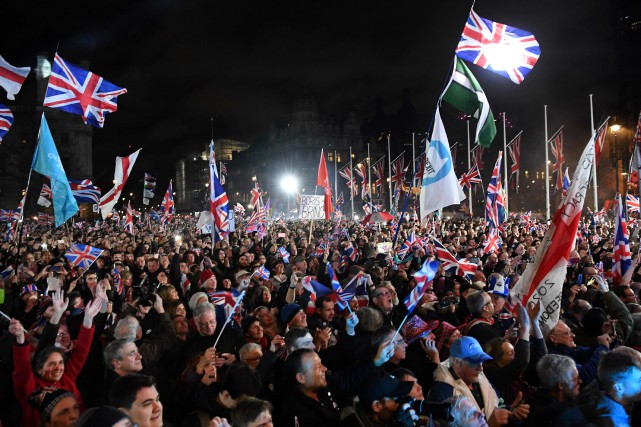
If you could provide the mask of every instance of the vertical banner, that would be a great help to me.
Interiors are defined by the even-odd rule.
[[[143,192],[143,205],[149,205],[151,199],[155,196],[156,178],[146,173],[145,174]]]

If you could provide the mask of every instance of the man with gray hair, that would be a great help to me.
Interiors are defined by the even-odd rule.
[[[107,394],[113,383],[118,377],[140,373],[143,367],[142,357],[135,343],[132,339],[116,339],[108,344],[103,351],[105,365],[107,369],[104,386]],[[106,393],[104,397],[108,397]]]
[[[499,327],[495,325],[493,317],[494,313],[494,305],[491,296],[486,292],[480,290],[469,295],[466,300],[467,306],[471,314],[472,318],[466,325],[463,331],[463,335],[469,336],[474,338],[478,341],[482,348],[485,348],[486,344],[494,338],[499,338],[503,336]]]

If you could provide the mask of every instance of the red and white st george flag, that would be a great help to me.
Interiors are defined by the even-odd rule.
[[[541,318],[541,327],[544,333],[549,332],[558,322],[561,304],[562,290],[567,271],[567,266],[570,252],[575,239],[590,179],[595,152],[595,140],[593,136],[584,150],[573,175],[573,179],[566,198],[564,198],[555,215],[532,264],[528,264],[521,278],[510,292],[512,303],[520,302],[524,305],[541,301],[543,306],[543,314]]]
[[[332,192],[331,187],[323,150],[321,150],[321,156],[318,171],[316,185],[322,187],[324,191],[324,204],[325,220],[329,220],[332,210]]]
[[[107,216],[113,209],[118,200],[126,182],[129,177],[134,164],[141,149],[140,149],[126,157],[117,157],[116,161],[114,179],[114,186],[110,191],[100,198],[99,208],[100,207],[103,220],[106,220]]]
[[[0,87],[4,88],[7,93],[7,98],[10,100],[14,100],[16,95],[20,90],[31,69],[30,67],[16,67],[11,65],[0,56]]]

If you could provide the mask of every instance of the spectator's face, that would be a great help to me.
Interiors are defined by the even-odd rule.
[[[262,350],[261,349],[257,349],[251,351],[246,354],[243,360],[246,365],[253,369],[256,369],[260,363],[261,359],[263,356]]]
[[[64,373],[65,367],[63,356],[59,352],[55,351],[49,355],[42,368],[38,370],[38,374],[45,380],[51,382],[55,382],[59,381]]]
[[[63,399],[55,406],[50,415],[50,422],[46,425],[50,427],[74,427],[80,415],[79,405],[75,398],[70,396]]]
[[[504,366],[510,363],[514,360],[515,356],[515,352],[514,348],[512,344],[508,342],[504,342],[501,347],[501,348],[503,355],[499,361],[501,366]]]
[[[491,294],[491,298],[493,306],[494,313],[498,313],[503,309],[505,302],[505,298],[499,295],[495,294]]]
[[[147,263],[147,268],[149,272],[153,274],[154,273],[159,269],[159,264],[158,260],[154,259],[150,259]]]
[[[576,345],[574,341],[575,334],[571,330],[568,325],[561,321],[559,321],[555,328],[551,332],[549,337],[551,342],[558,345],[562,345],[566,346],[570,348],[576,348]]]
[[[185,317],[182,315],[178,316],[178,314],[172,321],[173,326],[175,331],[177,335],[184,335],[188,334],[189,328],[188,323]]]
[[[328,386],[325,375],[327,368],[322,363],[320,358],[317,353],[313,352],[304,356],[303,361],[302,377],[297,374],[297,380],[303,384],[304,388],[310,391],[317,391]]]
[[[307,326],[307,316],[304,310],[299,310],[296,314],[288,324],[290,328],[295,327],[299,327],[306,328]]]
[[[483,369],[482,363],[473,363],[466,360],[461,360],[460,364],[457,364],[455,368],[456,373],[463,382],[468,385],[474,384],[479,382],[479,376]]]
[[[628,375],[624,376],[624,378],[619,381],[620,386],[622,390],[622,397],[630,402],[635,402],[641,400],[641,370],[634,366],[628,370]]]
[[[484,414],[478,407],[469,400],[462,404],[470,409],[465,411],[467,414],[467,416],[461,418],[461,425],[472,427],[487,427],[488,425]]]
[[[128,374],[131,373],[136,373],[142,371],[142,357],[137,348],[136,344],[132,342],[124,344],[120,351],[120,356],[121,360],[115,360],[112,362],[115,369],[118,369]]]
[[[125,410],[131,421],[141,427],[159,427],[163,425],[162,414],[163,416],[163,406],[160,400],[159,394],[155,386],[141,388],[137,393],[135,402],[134,400],[131,407]]]
[[[572,381],[570,385],[567,390],[568,393],[567,393],[569,397],[574,397],[578,396],[579,392],[580,385],[582,384],[582,380],[581,379],[577,368],[575,367],[573,370],[572,377]]]
[[[162,285],[166,285],[167,283],[167,276],[164,272],[160,272],[157,276],[158,282]]]
[[[272,313],[268,308],[264,308],[257,312],[256,315],[260,322],[262,326],[269,326],[273,325],[274,321],[274,317]]]
[[[393,297],[389,289],[383,287],[375,290],[372,298],[375,306],[376,306],[384,312],[389,313],[393,308]]]
[[[317,313],[318,313],[320,318],[325,321],[330,323],[333,319],[335,314],[335,306],[334,302],[330,301],[325,301],[327,302],[323,302],[323,306],[321,309],[317,309]]]
[[[252,323],[249,327],[247,331],[247,334],[251,339],[258,340],[262,339],[263,335],[263,329],[259,322],[260,321],[257,321]]]
[[[196,326],[198,331],[200,335],[205,336],[212,336],[214,333],[217,325],[215,315],[213,311],[205,311],[200,317],[196,319]]]
[[[406,356],[407,343],[404,340],[402,336],[398,334],[395,339],[394,344],[394,354],[391,358],[397,361],[405,360]],[[391,340],[395,333],[392,333],[387,339]]]
[[[304,348],[309,349],[315,349],[315,346],[311,334],[307,333],[302,337],[295,340],[290,351],[294,351],[298,349]]]
[[[273,427],[274,425],[272,420],[272,416],[270,412],[266,410],[266,411],[262,412],[256,419],[252,421],[247,424],[247,427]]]
[[[422,387],[418,382],[416,377],[406,374],[401,377],[399,381],[410,381],[414,383],[412,389],[409,394],[409,396],[417,400],[421,401],[425,400]]]
[[[247,256],[244,255],[239,258],[239,266],[244,267],[248,267],[249,265],[249,260]]]

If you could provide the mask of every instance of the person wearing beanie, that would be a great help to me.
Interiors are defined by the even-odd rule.
[[[28,403],[40,413],[42,427],[74,427],[79,417],[80,413],[79,405],[73,393],[65,389],[50,387],[43,387],[35,390],[28,398]]]
[[[293,303],[284,305],[280,312],[281,321],[288,331],[291,328],[296,327],[307,328],[307,316],[305,312],[301,306],[295,303]]]
[[[111,406],[101,406],[89,409],[82,414],[75,425],[75,427],[128,427],[132,425],[130,418],[123,412]]]

